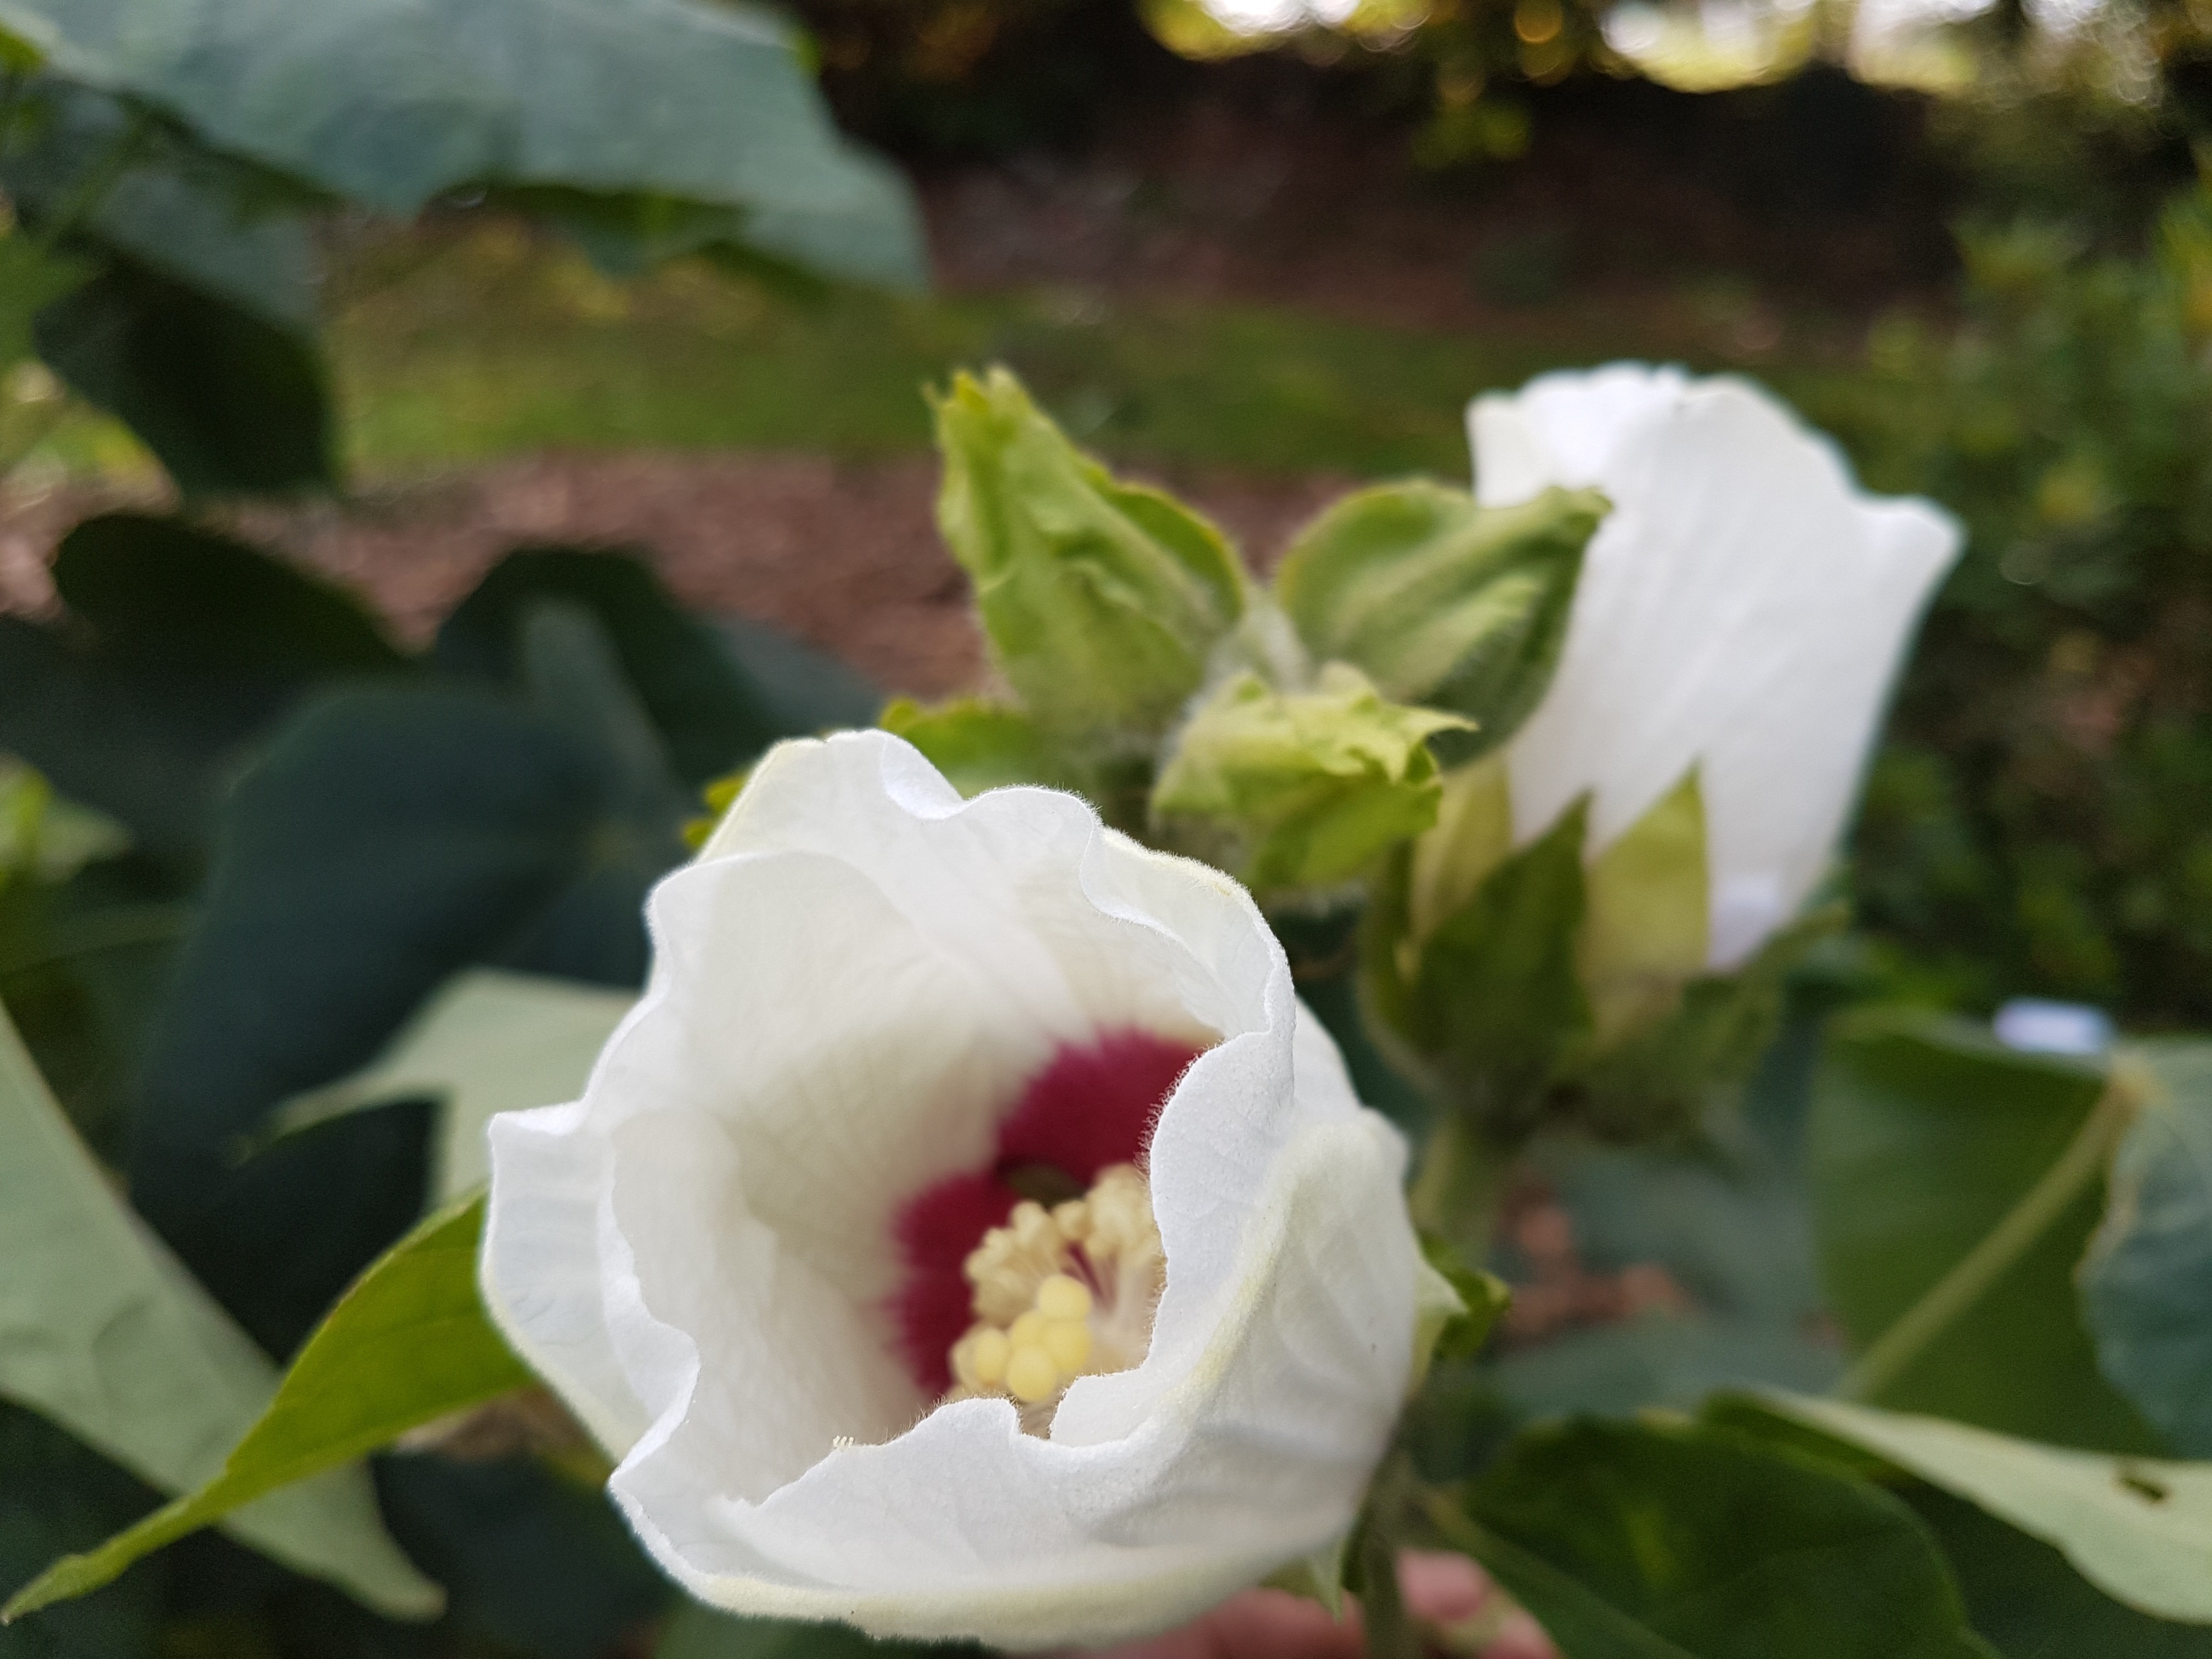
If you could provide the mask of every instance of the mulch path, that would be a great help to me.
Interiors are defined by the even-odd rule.
[[[285,553],[363,593],[403,639],[421,641],[502,553],[519,545],[555,544],[638,547],[686,605],[773,623],[838,655],[890,691],[939,696],[975,684],[983,663],[963,576],[939,539],[932,520],[937,465],[929,456],[863,463],[780,454],[623,453],[537,454],[433,478],[366,488],[348,501],[231,508],[221,520],[233,532]],[[65,529],[94,511],[163,505],[158,490],[68,486],[0,496],[0,610],[44,614],[57,604],[46,565]],[[1301,522],[1351,483],[1340,478],[1269,479],[1207,471],[1153,477],[1214,518],[1264,569]]]

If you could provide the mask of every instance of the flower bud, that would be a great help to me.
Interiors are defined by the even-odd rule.
[[[1420,479],[1359,490],[1335,503],[1300,534],[1278,569],[1276,592],[1315,658],[1354,664],[1389,698],[1440,706],[1477,723],[1480,737],[1454,744],[1462,757],[1504,740],[1537,703],[1557,660],[1584,550],[1605,512],[1605,499],[1593,491],[1547,490],[1527,502],[1503,509],[1481,507],[1469,495]]]
[[[1388,702],[1356,668],[1334,662],[1324,667],[1312,692],[1282,693],[1249,672],[1227,680],[1202,703],[1178,739],[1152,794],[1152,813],[1171,835],[1237,872],[1247,884],[1262,892],[1327,885],[1355,878],[1391,845],[1425,829],[1436,819],[1439,771],[1425,740],[1439,732],[1469,730],[1470,723],[1448,713]]]
[[[1044,728],[1088,736],[1143,735],[1163,728],[1200,684],[1209,653],[1244,609],[1243,577],[1236,556],[1217,528],[1160,491],[1120,482],[1071,444],[1005,369],[980,380],[961,374],[935,405],[938,441],[945,465],[937,515],[942,534],[970,578],[995,665]]]

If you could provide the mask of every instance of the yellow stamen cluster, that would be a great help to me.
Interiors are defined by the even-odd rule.
[[[1144,1176],[1131,1165],[1106,1169],[1085,1196],[1048,1208],[1030,1200],[1017,1206],[1006,1225],[990,1231],[964,1264],[977,1320],[951,1351],[956,1398],[989,1394],[1012,1398],[1022,1407],[1024,1426],[1042,1434],[1060,1395],[1079,1376],[1129,1369],[1141,1362],[1149,1342],[1152,1313],[1164,1279],[1164,1260]]]

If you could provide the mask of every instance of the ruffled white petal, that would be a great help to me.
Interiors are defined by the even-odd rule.
[[[1547,696],[1508,749],[1516,838],[1538,836],[1580,794],[1591,794],[1590,848],[1608,845],[1696,765],[1705,802],[1713,907],[1710,961],[1718,969],[1739,966],[1818,884],[1853,797],[1886,694],[1919,610],[1959,548],[1956,524],[1929,503],[1864,496],[1836,451],[1754,386],[1729,379],[1692,382],[1676,370],[1618,365],[1589,374],[1544,376],[1514,398],[1480,398],[1470,411],[1480,496],[1494,504],[1524,499],[1548,483],[1598,486],[1615,504],[1589,546],[1558,672]]]
[[[1332,1044],[1296,1004],[1285,960],[1248,896],[1225,877],[1106,832],[1080,800],[1038,790],[997,791],[966,804],[905,744],[873,732],[779,747],[695,865],[669,878],[651,902],[656,965],[645,998],[604,1054],[580,1103],[495,1120],[485,1286],[500,1322],[623,1461],[611,1486],[656,1558],[702,1597],[741,1612],[848,1619],[880,1634],[975,1637],[1009,1647],[1104,1640],[1163,1626],[1341,1534],[1393,1422],[1410,1368],[1417,1257],[1399,1186],[1404,1151],[1394,1131],[1358,1105]],[[986,1163],[995,1118],[1058,1044],[1132,1025],[1211,1045],[1179,1082],[1156,1127],[1148,1167],[1169,1267],[1150,1355],[1138,1370],[1076,1383],[1046,1440],[1023,1434],[1006,1402],[976,1399],[931,1411],[896,1359],[879,1304],[898,1271],[889,1226],[903,1200],[941,1176]]]

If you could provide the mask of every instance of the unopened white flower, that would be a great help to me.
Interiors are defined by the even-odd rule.
[[[1206,867],[1149,851],[1111,831],[1076,797],[1024,787],[962,799],[911,746],[874,732],[780,745],[761,765],[696,861],[667,878],[649,903],[656,960],[644,1000],[603,1052],[580,1102],[495,1119],[484,1287],[503,1329],[618,1461],[611,1489],[653,1556],[700,1599],[744,1613],[848,1620],[880,1636],[969,1637],[1014,1648],[1114,1640],[1168,1626],[1346,1534],[1411,1378],[1423,1269],[1401,1194],[1402,1142],[1355,1099],[1332,1042],[1297,1002],[1284,955],[1243,889]]]
[[[1509,744],[1507,760],[1516,840],[1540,836],[1579,794],[1590,792],[1589,852],[1608,846],[1695,767],[1705,805],[1711,902],[1710,965],[1736,968],[1801,906],[1824,872],[1855,794],[1887,690],[1923,605],[1961,543],[1955,520],[1924,500],[1873,497],[1860,490],[1835,447],[1757,386],[1735,379],[1690,380],[1679,370],[1620,363],[1592,372],[1545,375],[1515,395],[1483,396],[1469,410],[1478,497],[1485,505],[1510,505],[1551,484],[1598,487],[1614,504],[1588,549],[1558,672],[1540,705]]]

